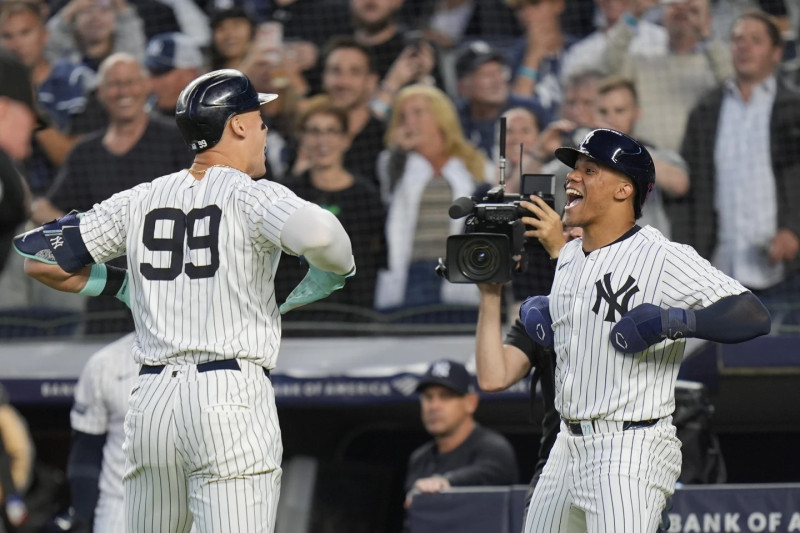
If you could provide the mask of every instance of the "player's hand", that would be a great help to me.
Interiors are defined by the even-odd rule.
[[[566,244],[561,217],[541,198],[532,194],[529,201],[520,201],[520,205],[532,213],[534,216],[527,216],[521,217],[522,223],[529,227],[533,228],[525,231],[524,236],[528,238],[537,238],[542,245],[551,257],[557,257],[561,249]]]
[[[693,336],[695,331],[695,316],[693,311],[676,308],[665,309],[652,304],[642,304],[635,307],[625,314],[612,328],[610,335],[610,341],[618,351],[629,354],[644,351],[650,346],[668,338],[673,340]]]
[[[549,299],[545,296],[534,296],[526,299],[520,307],[520,318],[529,337],[540,345],[547,347],[553,347],[553,339],[552,320],[549,309]]]
[[[285,301],[279,308],[281,314],[284,314],[294,309],[324,298],[328,296],[335,291],[341,289],[345,284],[345,279],[355,275],[355,265],[351,272],[345,275],[341,275],[331,272],[322,270],[309,263],[309,269],[303,280],[294,288]]]

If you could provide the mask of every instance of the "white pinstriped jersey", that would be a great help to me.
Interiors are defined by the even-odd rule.
[[[127,253],[131,288],[131,306],[137,330],[137,341],[133,349],[135,361],[144,365],[189,364],[232,358],[247,359],[267,368],[274,368],[280,341],[280,318],[274,292],[273,281],[281,250],[280,240],[283,224],[292,213],[307,204],[283,186],[264,180],[254,182],[248,175],[228,167],[210,167],[202,180],[196,180],[185,169],[117,194],[95,206],[81,220],[81,233],[89,253],[98,264]]]
[[[134,343],[135,334],[131,333],[108,345],[92,355],[83,369],[75,390],[75,402],[70,414],[71,425],[74,430],[93,435],[107,434],[103,450],[102,468],[99,480],[100,493],[120,499],[124,496],[122,481],[125,464],[125,458],[122,448],[124,440],[123,422],[128,409],[130,392],[137,378],[139,367],[131,356],[131,349]]]
[[[724,297],[746,292],[741,284],[717,270],[690,247],[669,241],[654,228],[646,226],[627,238],[594,251],[587,255],[582,250],[582,238],[567,243],[560,253],[550,297],[550,312],[553,320],[554,344],[557,353],[556,384],[556,408],[564,418],[575,420],[603,419],[617,421],[651,420],[669,415],[674,411],[674,389],[685,346],[685,340],[660,342],[637,354],[624,354],[616,350],[609,339],[611,329],[623,313],[643,303],[688,309],[703,308]]]

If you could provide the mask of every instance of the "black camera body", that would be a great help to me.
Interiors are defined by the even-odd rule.
[[[440,259],[437,272],[452,283],[485,283],[510,281],[514,272],[525,272],[527,268],[527,258],[524,233],[527,229],[521,220],[522,216],[536,216],[519,204],[522,200],[528,201],[531,194],[539,196],[554,208],[555,176],[548,174],[525,174],[522,178],[522,193],[518,195],[506,194],[503,186],[493,188],[477,203],[470,198],[459,198],[450,206],[449,215],[454,219],[465,217],[465,234],[448,236],[445,260]]]

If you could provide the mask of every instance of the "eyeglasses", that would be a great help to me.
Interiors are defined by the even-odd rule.
[[[325,137],[326,138],[330,138],[342,135],[343,130],[335,129],[319,130],[321,129],[304,129],[304,133],[310,137],[319,138]]]

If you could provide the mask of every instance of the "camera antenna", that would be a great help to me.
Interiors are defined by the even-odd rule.
[[[501,190],[505,191],[505,178],[506,156],[506,117],[500,117],[499,161],[499,185]]]

